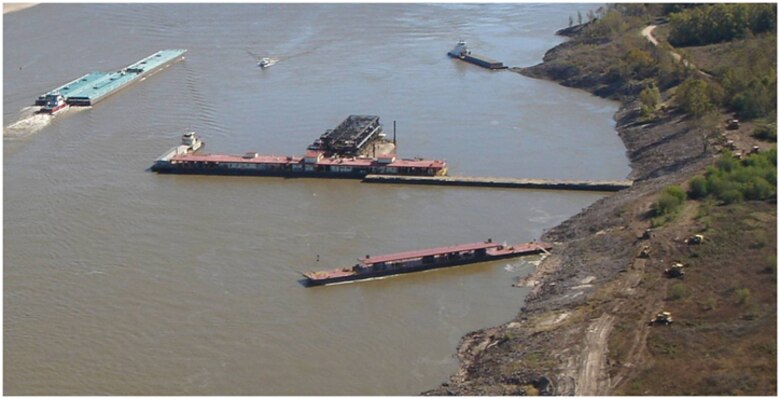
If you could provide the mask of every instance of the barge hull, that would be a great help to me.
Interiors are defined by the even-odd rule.
[[[346,275],[326,278],[311,278],[304,272],[305,286],[320,286],[353,281],[357,281],[410,273],[425,271],[443,268],[496,261],[504,259],[539,254],[544,253],[552,247],[547,244],[539,243],[521,251],[511,252],[511,251],[501,254],[489,255],[470,258],[467,259],[461,258],[439,262],[431,264],[417,264],[413,266],[364,272],[357,274]]]
[[[356,276],[349,276],[318,280],[306,279],[307,286],[319,286],[332,284],[351,281],[356,281],[375,278],[391,276],[437,269],[451,267],[467,265],[477,263],[483,263],[500,260],[515,257],[519,255],[504,255],[502,256],[495,256],[485,259],[476,258],[466,261],[460,261],[444,262],[433,265],[424,265],[398,270],[389,270],[373,273],[367,273]],[[542,250],[537,250],[539,251],[526,253],[525,255],[530,255],[539,254],[543,252]]]
[[[191,168],[171,167],[152,165],[151,171],[163,174],[205,175],[226,176],[244,176],[267,177],[302,178],[338,178],[363,180],[369,173],[351,172],[323,172],[289,171],[251,170],[220,168],[209,169],[207,168]]]
[[[507,67],[501,62],[493,60],[487,57],[475,54],[464,55],[461,59],[465,61],[485,68],[494,70],[501,69],[506,69]]]

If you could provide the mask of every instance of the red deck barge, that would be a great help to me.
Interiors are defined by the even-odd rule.
[[[349,281],[366,279],[466,264],[484,262],[545,252],[553,248],[550,244],[539,242],[526,243],[509,246],[500,243],[496,243],[489,239],[488,241],[383,255],[373,257],[369,256],[359,259],[357,264],[351,267],[325,271],[307,272],[303,273],[306,284],[310,286],[330,284]]]

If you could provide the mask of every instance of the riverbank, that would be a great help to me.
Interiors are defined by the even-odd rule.
[[[682,239],[703,229],[694,204],[688,204],[679,221],[656,231],[652,239],[640,239],[651,224],[651,207],[662,189],[671,184],[682,184],[711,164],[722,147],[723,137],[671,107],[661,107],[654,121],[643,121],[637,96],[642,88],[623,83],[610,74],[609,64],[619,62],[609,41],[572,40],[547,51],[542,64],[527,68],[512,68],[514,72],[531,77],[552,80],[566,86],[583,89],[600,96],[620,100],[622,105],[615,115],[617,132],[625,145],[632,171],[629,177],[635,181],[632,187],[602,199],[542,236],[542,240],[556,244],[552,253],[534,273],[519,283],[533,288],[518,316],[509,323],[467,334],[458,349],[461,367],[448,381],[425,395],[530,395],[537,394],[602,396],[618,393],[641,394],[697,394],[707,382],[702,373],[687,381],[688,391],[668,381],[655,387],[671,386],[667,392],[654,388],[652,384],[626,384],[647,372],[655,347],[648,349],[649,342],[662,348],[676,338],[683,343],[695,336],[698,324],[683,322],[685,337],[653,336],[646,320],[666,306],[669,299],[667,292],[673,283],[661,277],[665,260],[689,258],[713,268],[724,267],[721,273],[727,281],[730,271],[724,264],[725,250],[718,259],[713,251],[692,252]],[[755,211],[768,215],[766,225],[776,233],[776,207],[758,204],[737,212],[713,208],[709,210],[726,226]],[[751,331],[772,331],[773,314],[769,308],[764,326],[735,327]],[[737,265],[747,245],[736,241],[729,249]],[[684,312],[702,313],[699,304],[677,304]],[[654,252],[653,259],[637,258],[644,245],[650,245]],[[756,389],[730,392],[772,392],[773,386],[756,384]],[[575,28],[558,32],[565,35],[580,35],[583,29]],[[690,285],[711,286],[715,280],[710,278]],[[708,382],[714,392],[727,391],[716,383]],[[760,286],[755,290],[770,291],[770,304],[772,288]],[[718,316],[708,315],[708,322],[716,323]],[[683,352],[676,343],[670,351]],[[733,292],[734,288],[722,288],[723,293]],[[691,356],[702,356],[698,347]],[[711,346],[725,345],[714,341]]]
[[[6,14],[23,10],[37,5],[40,3],[4,3],[3,6],[3,14]]]

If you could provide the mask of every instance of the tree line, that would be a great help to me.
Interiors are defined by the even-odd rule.
[[[688,46],[712,44],[743,38],[749,35],[775,31],[777,12],[775,4],[767,3],[760,3],[754,4],[740,3],[738,4],[715,4],[682,9],[669,15],[671,28],[668,40],[673,46]]]

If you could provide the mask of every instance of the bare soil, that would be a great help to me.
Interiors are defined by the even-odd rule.
[[[424,395],[673,395],[776,394],[776,219],[776,204],[757,202],[726,206],[689,200],[676,219],[655,230],[649,239],[640,238],[650,225],[650,207],[661,190],[671,184],[682,184],[711,165],[729,136],[744,152],[756,144],[748,128],[727,132],[719,122],[706,127],[670,109],[652,123],[639,123],[639,107],[629,94],[634,89],[616,86],[598,65],[587,71],[568,69],[566,59],[600,51],[566,42],[547,53],[541,65],[513,70],[524,75],[548,79],[624,101],[616,116],[618,133],[626,146],[632,169],[633,187],[604,198],[545,234],[541,239],[555,244],[552,254],[523,283],[533,288],[517,317],[506,324],[466,334],[457,352],[462,366],[448,381]],[[676,260],[687,264],[684,280],[666,278],[663,270]],[[660,311],[671,311],[675,321],[671,326],[649,325],[649,320]],[[701,246],[686,245],[684,239],[700,232],[707,238]],[[637,256],[645,244],[652,249],[648,259]]]

